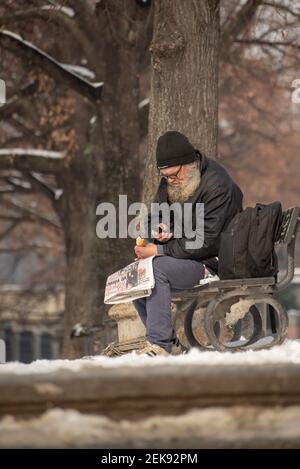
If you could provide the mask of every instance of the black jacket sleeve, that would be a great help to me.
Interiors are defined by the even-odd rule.
[[[160,245],[164,244],[154,238],[151,232],[151,224],[153,224],[154,230],[161,221],[158,215],[154,214],[151,210],[145,217],[143,221],[143,229],[141,233],[142,237],[148,240],[149,242]],[[167,183],[163,180],[162,180],[152,201],[153,205],[155,202],[159,204],[167,201],[166,197],[167,189]]]
[[[231,190],[227,187],[216,187],[208,191],[206,195],[201,202],[204,203],[204,239],[202,247],[197,249],[186,249],[186,241],[192,241],[184,237],[175,239],[171,239],[168,243],[163,246],[164,254],[177,258],[202,260],[214,256],[218,255],[218,251],[220,239],[220,235],[228,216],[232,210],[231,205]]]

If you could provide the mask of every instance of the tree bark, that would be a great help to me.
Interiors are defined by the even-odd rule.
[[[69,171],[59,175],[59,187],[64,188],[64,195],[58,203],[58,208],[64,228],[66,248],[67,273],[66,280],[66,303],[64,347],[64,356],[72,357],[81,356],[85,353],[82,339],[70,339],[70,332],[76,323],[83,323],[89,325],[102,325],[107,309],[103,304],[106,278],[112,272],[133,261],[134,255],[132,239],[98,239],[96,233],[96,224],[99,219],[96,215],[96,206],[102,202],[113,202],[118,215],[119,194],[128,194],[128,203],[139,201],[141,191],[139,145],[139,118],[138,113],[139,87],[137,67],[138,42],[137,38],[130,42],[135,33],[132,28],[139,10],[134,2],[127,0],[123,4],[127,8],[119,10],[119,2],[109,2],[105,5],[108,10],[99,14],[95,42],[96,55],[95,60],[95,67],[104,84],[101,103],[96,103],[92,111],[80,107],[80,121],[76,118],[76,131],[81,141],[80,148],[76,156],[70,163]],[[110,15],[108,24],[105,14]],[[90,123],[93,114],[96,119]],[[117,222],[117,237],[119,227]],[[130,38],[128,42],[123,38]]]
[[[169,130],[177,130],[185,134],[196,147],[211,157],[215,157],[217,153],[218,103],[218,58],[219,36],[219,0],[188,1],[174,0],[154,0],[154,28],[153,39],[150,49],[152,55],[151,66],[151,84],[147,164],[143,198],[146,203],[150,203],[157,186],[157,177],[155,157],[156,144],[159,136]]]

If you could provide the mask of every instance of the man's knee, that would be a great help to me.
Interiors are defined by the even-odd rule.
[[[170,257],[168,256],[158,256],[153,258],[153,269],[154,277],[157,278],[161,278],[168,279],[168,275],[170,272],[170,267],[171,269],[170,262]]]
[[[159,271],[164,270],[164,267],[166,263],[166,260],[167,256],[156,256],[155,258],[154,256],[152,263],[153,261],[153,270],[155,271]]]

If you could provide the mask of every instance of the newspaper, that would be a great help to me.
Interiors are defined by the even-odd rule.
[[[116,272],[110,275],[107,279],[104,298],[104,304],[116,304],[130,302],[136,299],[149,296],[155,284],[152,261],[155,256],[153,256],[136,261],[130,264]]]

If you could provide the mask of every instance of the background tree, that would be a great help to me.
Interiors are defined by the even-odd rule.
[[[219,41],[219,1],[183,2],[179,0],[155,0],[154,5],[154,24],[153,39],[149,49],[151,54],[151,80],[147,168],[144,186],[144,198],[148,203],[152,197],[157,183],[157,176],[155,160],[155,150],[158,137],[167,130],[179,130],[190,138],[193,144],[210,156],[215,157],[217,152],[218,104],[218,63]]]
[[[140,199],[143,179],[145,200],[150,200],[156,188],[155,147],[158,136],[166,130],[176,128],[187,134],[195,146],[209,155],[220,159],[245,191],[245,205],[279,199],[286,206],[298,203],[299,157],[299,106],[291,101],[291,84],[299,71],[299,34],[300,2],[275,2],[227,0],[221,3],[219,24],[219,1],[169,0],[139,1],[129,0],[2,0],[0,8],[0,42],[1,78],[6,80],[8,101],[0,110],[0,201],[1,232],[0,239],[0,260],[15,273],[18,265],[28,265],[32,283],[43,281],[50,285],[66,280],[65,355],[78,356],[83,353],[82,343],[70,342],[70,331],[77,322],[100,325],[104,319],[103,290],[107,275],[132,259],[132,240],[99,240],[95,233],[97,204],[103,201],[118,203],[118,193],[128,193],[130,201]],[[217,101],[218,67],[219,71],[219,110]],[[219,135],[217,139],[218,109],[219,113]],[[17,37],[6,30],[23,35]]]
[[[7,124],[2,137],[2,145],[7,151],[1,155],[0,164],[1,169],[13,168],[20,170],[24,179],[40,189],[51,201],[53,207],[59,218],[65,244],[66,260],[66,272],[65,355],[74,356],[82,354],[81,342],[70,341],[70,332],[75,323],[100,324],[104,316],[103,293],[107,274],[132,260],[131,240],[97,239],[95,231],[96,223],[96,206],[101,202],[111,202],[118,206],[118,194],[128,194],[129,202],[139,200],[140,187],[139,126],[139,76],[140,58],[145,46],[145,24],[150,11],[130,0],[114,1],[95,1],[71,0],[67,2],[22,1],[3,1],[1,15],[1,25],[22,32],[23,39],[4,31],[0,31],[0,43],[3,61],[8,66],[3,78],[7,79],[9,102],[0,110]],[[38,157],[32,153],[12,156],[14,146],[25,149],[31,148],[64,151],[64,158]],[[49,181],[40,180],[41,172],[55,174],[56,188],[49,188]],[[30,92],[22,93],[21,103],[17,97],[20,93],[20,83],[27,88],[32,78],[36,86]],[[91,75],[105,85],[91,83]],[[22,74],[13,74],[13,66],[22,70]],[[22,126],[21,136],[14,130]],[[57,188],[61,191],[59,197],[55,196]],[[30,137],[42,137],[39,141]],[[14,105],[9,109],[13,99]]]

